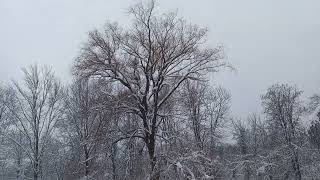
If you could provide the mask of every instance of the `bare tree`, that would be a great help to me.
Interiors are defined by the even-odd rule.
[[[14,87],[16,94],[13,100],[15,103],[6,102],[6,106],[14,116],[12,122],[14,126],[27,140],[27,145],[20,144],[18,139],[11,137],[9,138],[24,151],[31,161],[33,174],[33,179],[36,180],[42,176],[42,160],[50,137],[54,132],[56,122],[62,118],[62,89],[60,83],[56,80],[52,71],[46,67],[39,69],[37,65],[28,67],[28,69],[23,69],[24,75],[24,84],[14,82]]]
[[[194,134],[197,146],[203,151],[204,144],[210,144],[211,151],[213,151],[212,147],[220,135],[219,128],[222,128],[228,119],[230,109],[230,105],[231,97],[228,91],[221,87],[212,88],[203,82],[191,81],[186,81],[184,89],[181,95],[183,109],[187,111],[191,124],[191,129]]]
[[[25,153],[23,151],[20,146],[24,146],[26,140],[22,133],[18,131],[14,128],[12,128],[12,121],[11,121],[14,117],[10,110],[7,106],[15,107],[15,97],[16,95],[12,87],[0,87],[0,128],[1,144],[3,145],[4,149],[1,150],[3,157],[5,157],[5,160],[3,160],[9,169],[13,169],[15,171],[17,179],[24,179],[24,171],[26,166],[25,163],[24,158]],[[10,161],[14,163],[10,166],[8,165]],[[14,111],[18,111],[15,108]]]
[[[223,135],[221,131],[224,126],[228,121],[230,119],[229,114],[230,116],[231,96],[231,95],[225,88],[221,87],[216,87],[211,89],[210,90],[209,88],[207,93],[205,93],[205,102],[204,100],[205,108],[205,113],[204,113],[206,117],[208,129],[207,132],[208,137],[209,135],[208,141],[210,145],[210,151],[213,151],[214,146],[217,142]]]
[[[250,152],[249,151],[250,145],[249,132],[249,128],[240,120],[236,120],[238,121],[233,120],[232,122],[233,128],[233,134],[238,146],[241,157],[240,162],[239,160],[236,164],[236,167],[233,168],[232,176],[233,178],[237,178],[237,177],[236,173],[239,168],[243,173],[243,179],[245,180],[249,180],[251,176],[252,172],[250,165],[249,156]]]
[[[6,129],[10,124],[9,120],[11,115],[7,105],[9,103],[13,104],[15,102],[13,102],[15,94],[12,88],[8,87],[1,87],[0,85],[0,126],[0,135],[4,135],[5,134],[4,132]]]
[[[290,158],[295,180],[296,179],[301,180],[302,176],[301,171],[301,165],[299,159],[299,152],[298,145],[295,143],[297,139],[300,120],[304,109],[301,103],[300,98],[302,91],[298,90],[295,86],[291,86],[287,84],[275,84],[268,89],[266,94],[262,95],[262,104],[269,121],[274,127],[278,127],[280,129],[282,137],[291,154]]]
[[[97,155],[94,153],[97,151],[97,147],[102,139],[104,139],[105,134],[103,132],[104,128],[108,121],[107,115],[109,115],[107,109],[108,107],[103,106],[99,108],[99,101],[104,98],[99,93],[99,88],[98,83],[89,81],[88,79],[79,79],[74,82],[70,88],[67,97],[66,95],[65,106],[67,118],[66,129],[71,135],[70,140],[79,142],[81,146],[74,147],[80,150],[81,161],[80,163],[84,170],[84,177],[88,179],[95,174],[93,169],[94,161]]]
[[[7,100],[9,93],[4,87],[0,86],[0,165],[1,171],[0,175],[1,179],[4,179],[7,172],[7,169],[6,164],[8,164],[9,158],[8,159],[10,148],[10,147],[4,136],[8,131],[8,121],[7,123],[8,117],[8,110],[6,106],[5,107],[5,103]]]
[[[311,125],[308,130],[309,140],[311,144],[315,146],[319,151],[320,149],[320,122],[318,121],[313,121]]]
[[[189,79],[194,80],[204,79],[209,71],[214,72],[227,65],[222,58],[222,51],[221,47],[215,48],[207,48],[203,45],[206,41],[206,29],[187,24],[184,20],[177,18],[175,14],[171,13],[160,16],[155,15],[154,7],[153,1],[146,6],[139,4],[130,9],[130,14],[134,17],[132,25],[128,30],[124,30],[116,24],[107,24],[103,31],[94,30],[90,33],[88,42],[76,62],[75,65],[76,74],[84,76],[96,76],[110,80],[126,91],[126,96],[130,97],[131,101],[127,106],[128,111],[135,114],[140,117],[142,127],[131,136],[143,138],[146,145],[150,159],[151,179],[158,179],[160,174],[156,172],[157,157],[156,159],[156,136],[158,127],[162,123],[159,120],[159,111],[176,90],[180,87],[183,82]]]
[[[320,95],[316,94],[314,94],[314,95],[310,97],[310,99],[308,109],[311,113],[312,112],[316,111],[318,117],[320,117],[320,108],[319,110],[320,104]]]
[[[189,120],[191,124],[191,129],[194,135],[195,141],[199,149],[202,150],[204,145],[204,136],[205,130],[204,126],[205,118],[204,108],[205,104],[205,94],[208,88],[206,85],[200,82],[188,81],[186,81],[184,90],[181,95],[182,102],[182,107],[186,110],[188,117]]]
[[[310,126],[308,131],[310,143],[314,145],[320,150],[320,108],[319,110],[320,104],[320,96],[317,94],[316,94],[312,96],[311,95],[310,100],[308,105],[308,109],[310,113],[316,113],[318,119],[314,119],[312,122],[311,126]]]
[[[254,113],[248,116],[247,120],[250,127],[250,141],[254,157],[258,155],[259,148],[262,148],[265,142],[264,138],[267,136],[267,129],[265,123],[258,114]]]
[[[265,142],[267,139],[268,135],[266,123],[260,117],[260,116],[254,113],[249,115],[245,120],[233,120],[232,123],[234,139],[236,140],[236,151],[232,154],[231,162],[227,164],[230,166],[231,176],[235,179],[247,179],[245,180],[254,179],[272,179],[275,175],[273,171],[276,166],[273,160],[274,154],[278,155],[277,151],[270,151]]]

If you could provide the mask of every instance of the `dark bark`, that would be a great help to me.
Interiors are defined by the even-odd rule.
[[[84,149],[85,157],[85,176],[86,178],[89,177],[90,173],[89,164],[89,160],[90,156],[89,158],[89,152],[86,144],[84,147],[85,151]]]

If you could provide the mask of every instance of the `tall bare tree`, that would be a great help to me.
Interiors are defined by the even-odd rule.
[[[266,93],[262,97],[262,105],[270,123],[275,127],[279,128],[281,134],[281,138],[283,139],[291,154],[290,158],[293,171],[294,179],[301,180],[302,176],[301,171],[301,165],[299,159],[299,151],[298,147],[295,143],[297,139],[300,122],[302,114],[304,110],[300,98],[302,91],[298,90],[295,86],[291,86],[287,84],[275,84],[268,89]]]
[[[21,133],[27,140],[26,146],[19,143],[19,140],[12,137],[10,139],[23,150],[31,161],[33,174],[33,179],[36,180],[42,176],[42,160],[46,151],[46,146],[51,136],[54,132],[56,122],[62,118],[62,88],[59,81],[54,76],[53,72],[48,67],[39,68],[36,64],[26,69],[23,69],[24,77],[23,83],[14,82],[14,88],[16,92],[15,96],[13,100],[16,103],[9,102],[5,103],[7,107],[13,115],[12,123],[14,124],[15,129]]]
[[[228,65],[223,60],[221,47],[213,48],[209,48],[205,46],[207,29],[186,23],[183,19],[177,18],[175,13],[169,13],[159,17],[155,12],[154,1],[147,5],[139,4],[130,9],[130,13],[133,17],[133,21],[132,26],[128,29],[124,29],[115,24],[107,24],[103,31],[93,30],[89,35],[89,39],[82,51],[75,64],[76,74],[84,76],[96,76],[107,79],[117,84],[126,92],[126,96],[130,97],[131,102],[126,105],[128,110],[140,117],[142,126],[139,131],[134,132],[131,136],[143,138],[148,151],[150,162],[151,179],[159,179],[159,174],[156,169],[157,162],[156,151],[156,137],[158,126],[162,123],[159,120],[159,112],[166,102],[175,92],[185,80],[198,80],[206,78],[208,72],[215,72]]]

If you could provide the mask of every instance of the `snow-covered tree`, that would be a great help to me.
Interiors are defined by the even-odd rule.
[[[155,169],[157,162],[157,139],[158,129],[161,124],[161,118],[159,113],[167,101],[186,80],[196,80],[205,79],[208,72],[215,72],[228,65],[223,59],[221,47],[213,48],[205,46],[207,30],[194,25],[190,25],[173,13],[169,13],[162,16],[157,15],[155,9],[154,2],[152,1],[147,5],[138,4],[130,9],[130,13],[133,17],[132,24],[129,29],[124,29],[115,23],[106,25],[102,31],[96,30],[91,32],[87,43],[78,58],[75,64],[75,68],[76,74],[86,77],[97,77],[104,78],[118,85],[124,96],[126,96],[131,99],[126,105],[127,111],[136,115],[140,118],[140,129],[131,135],[135,137],[142,138],[147,148],[150,161],[150,179],[159,179],[160,175],[159,170]]]
[[[11,120],[12,128],[25,138],[27,143],[21,144],[19,137],[10,136],[10,139],[25,153],[32,165],[33,179],[36,180],[42,177],[42,172],[43,158],[47,150],[47,146],[48,142],[55,131],[56,124],[62,117],[62,99],[63,95],[62,91],[62,87],[60,83],[55,77],[52,71],[47,67],[39,68],[36,64],[25,69],[23,69],[24,77],[22,82],[13,81],[14,87],[15,95],[11,102],[6,101],[6,105],[13,117]]]

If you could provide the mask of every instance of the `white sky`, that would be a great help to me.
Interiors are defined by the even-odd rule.
[[[236,68],[238,72],[223,72],[211,81],[216,84],[220,84],[230,90],[232,94],[232,114],[244,117],[249,113],[258,111],[260,107],[260,95],[272,84],[278,82],[286,82],[295,84],[305,92],[305,96],[309,96],[315,93],[320,93],[320,72],[320,0],[196,0],[158,0],[157,3],[161,9],[170,10],[178,10],[178,14],[193,23],[209,27],[209,42],[214,45],[220,43],[224,45],[228,59]],[[106,20],[117,21],[121,24],[126,24],[130,22],[126,11],[129,6],[139,1],[133,0],[9,0],[0,0],[0,81],[6,82],[11,79],[21,77],[20,68],[33,63],[46,64],[51,65],[62,80],[70,79],[70,67],[89,31],[96,27],[102,27]]]

